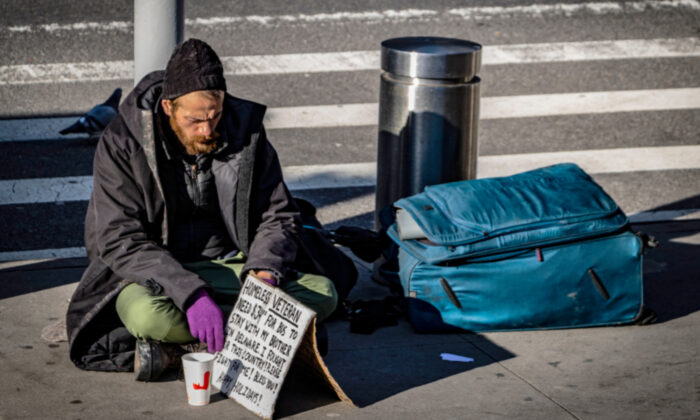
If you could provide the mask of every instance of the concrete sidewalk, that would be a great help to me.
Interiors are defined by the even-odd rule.
[[[325,361],[333,375],[359,408],[336,401],[332,393],[300,372],[292,370],[280,397],[275,416],[302,418],[395,418],[418,419],[492,418],[630,418],[700,418],[700,221],[634,226],[661,239],[662,247],[648,252],[645,261],[645,301],[660,317],[654,325],[505,333],[416,335],[405,320],[393,327],[384,327],[369,335],[350,334],[347,321],[335,320],[328,325],[330,349]],[[84,258],[18,265],[0,264],[0,389],[0,420],[23,418],[109,419],[118,418],[257,418],[235,403],[216,394],[208,407],[189,407],[186,401],[184,383],[173,375],[157,383],[137,383],[131,374],[87,372],[76,369],[67,357],[67,343],[48,343],[39,336],[43,328],[63,317],[69,298],[85,266]],[[369,266],[362,263],[360,281],[351,299],[377,299],[387,294],[387,290],[369,281]],[[442,361],[439,354],[447,352],[474,358],[472,363]]]

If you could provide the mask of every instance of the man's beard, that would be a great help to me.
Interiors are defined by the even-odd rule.
[[[218,142],[216,139],[218,139],[220,135],[217,131],[212,132],[210,136],[196,136],[188,137],[177,124],[172,115],[169,119],[170,127],[176,135],[188,154],[192,155],[201,154],[208,154],[214,151],[218,146]]]

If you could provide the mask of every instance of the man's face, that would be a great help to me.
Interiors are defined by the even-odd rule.
[[[216,149],[219,133],[215,131],[221,118],[223,106],[223,95],[217,96],[201,91],[194,91],[172,100],[163,100],[162,104],[165,114],[169,116],[170,125],[188,154],[194,155],[199,153],[204,154],[210,153]]]

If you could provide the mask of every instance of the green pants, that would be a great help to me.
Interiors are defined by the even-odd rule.
[[[184,343],[196,341],[190,333],[185,314],[167,296],[151,294],[150,290],[133,282],[122,290],[116,299],[116,310],[127,330],[138,339],[178,343]],[[212,286],[214,293],[212,297],[221,308],[226,316],[230,313],[241,289],[240,275],[245,261],[240,255],[229,259],[182,264],[185,268],[195,273]],[[300,273],[298,279],[284,282],[279,287],[293,297],[317,312],[317,319],[320,321],[326,318],[335,310],[338,298],[334,285],[328,278],[318,275]]]

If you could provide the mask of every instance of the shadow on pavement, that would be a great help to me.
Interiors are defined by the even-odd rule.
[[[659,248],[647,250],[644,257],[644,294],[645,304],[657,313],[659,322],[666,322],[695,312],[700,310],[700,257],[700,221],[684,221],[686,222],[640,224],[632,226],[634,229],[655,236],[660,243]]]
[[[371,229],[373,228],[374,220],[374,212],[365,212],[367,213],[360,214],[356,216],[346,218],[324,225],[328,229],[336,229],[342,226],[350,226]]]
[[[646,250],[643,263],[644,271],[644,303],[658,314],[658,322],[666,322],[695,312],[700,310],[700,244],[700,220],[686,220],[684,221],[649,223],[641,223],[633,225],[633,229],[656,237],[660,244],[658,248]],[[644,211],[646,212],[694,209],[700,208],[700,194],[677,201]]]
[[[700,194],[696,194],[698,195],[693,196],[667,204],[656,207],[645,211],[646,212],[654,212],[668,210],[675,210],[696,209],[700,209]]]
[[[422,387],[469,371],[514,357],[515,355],[491,342],[483,336],[468,334],[417,334],[413,332],[407,322],[401,322],[398,327],[393,327],[396,333],[400,334],[406,339],[401,345],[378,339],[375,346],[366,345],[346,354],[339,354],[329,360],[329,364],[340,385],[359,407],[365,407],[409,390]],[[451,362],[440,359],[443,352],[471,358],[474,362]],[[469,340],[479,341],[478,345]]]
[[[27,119],[59,118],[72,117],[78,118],[85,113],[83,112],[78,113],[74,112],[50,112],[46,113],[37,114],[27,113],[19,113],[15,114],[7,113],[0,113],[0,120]],[[57,132],[56,137],[59,138],[61,137]]]
[[[353,199],[361,196],[374,194],[374,187],[346,187],[342,188],[322,188],[316,189],[292,190],[292,196],[304,199],[311,202],[319,209],[323,207]]]
[[[515,355],[478,334],[415,334],[406,321],[401,321],[398,326],[381,329],[369,336],[348,333],[346,325],[334,325],[345,330],[339,340],[344,348],[331,350],[324,360],[337,382],[358,407],[366,407],[406,391],[429,385],[472,370],[511,358]],[[338,402],[332,391],[319,380],[299,371],[291,370],[280,396],[276,412],[282,417]],[[472,358],[474,362],[451,362],[440,359],[443,352]]]
[[[14,264],[3,263],[0,269],[0,299],[4,299],[16,296],[35,292],[72,283],[77,283],[80,279],[87,264],[87,258],[73,258],[65,259],[44,261],[26,264],[22,262],[12,263]],[[43,275],[39,276],[30,274],[39,271],[44,271]]]
[[[294,363],[289,371],[279,395],[275,410],[275,417],[284,417],[308,411],[320,407],[332,404],[337,403],[338,399],[333,391],[321,380],[317,377],[305,372],[303,367]]]

